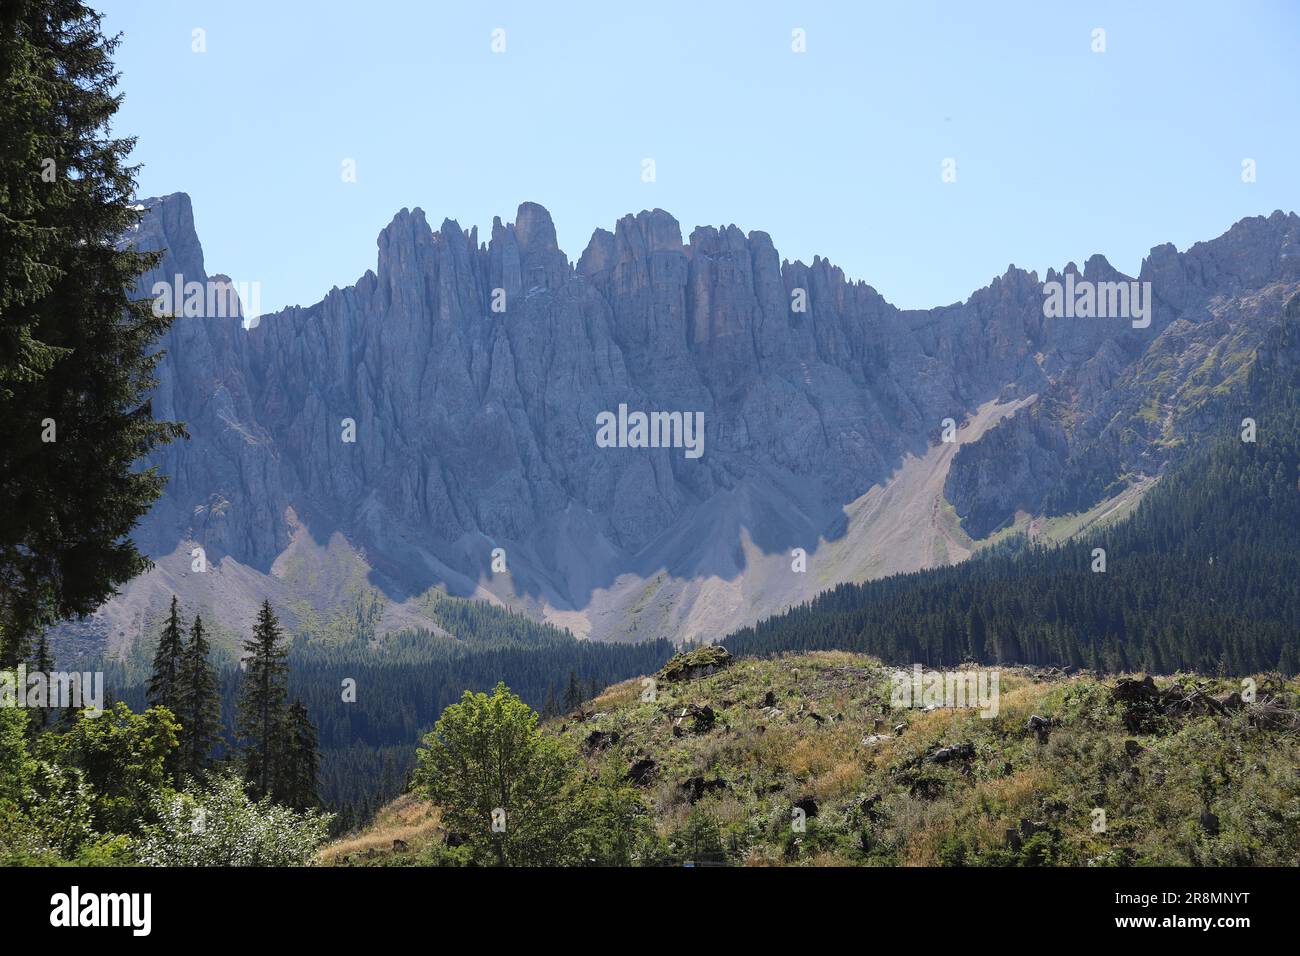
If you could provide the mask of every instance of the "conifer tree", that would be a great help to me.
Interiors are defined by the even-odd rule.
[[[315,807],[319,804],[318,783],[320,761],[317,730],[310,720],[307,709],[300,699],[295,699],[286,715],[282,745],[283,760],[280,770],[280,780],[276,788],[276,796],[285,804],[299,811]]]
[[[264,600],[251,638],[243,642],[245,671],[240,685],[236,733],[249,744],[243,758],[245,778],[255,797],[259,799],[271,793],[280,767],[287,692],[287,650],[282,644],[282,630],[268,600]]]
[[[568,682],[564,695],[563,702],[565,711],[568,712],[577,708],[583,703],[583,693],[575,672],[570,670]]]
[[[179,613],[177,596],[173,595],[167,620],[160,637],[153,661],[151,676],[148,684],[147,699],[150,705],[167,707],[175,716],[180,717],[180,680],[181,664],[184,651],[183,628]]]
[[[972,605],[969,612],[967,632],[968,640],[968,653],[975,660],[981,663],[984,659],[986,634],[985,621],[977,606]]]
[[[89,613],[148,565],[128,534],[161,492],[165,480],[152,469],[137,469],[134,463],[185,430],[178,424],[153,420],[149,399],[160,354],[154,346],[172,319],[155,313],[145,295],[133,299],[140,274],[157,260],[118,244],[142,215],[135,203],[135,168],[125,164],[133,141],[111,136],[111,123],[120,101],[111,57],[118,40],[101,35],[101,16],[77,0],[7,0],[0,8],[0,263],[0,667],[23,661],[37,632],[65,617]]]
[[[54,668],[54,662],[48,646],[48,639],[46,633],[42,632],[38,641],[32,664],[32,670],[49,676]],[[28,724],[29,731],[37,733],[44,729],[51,721],[51,707],[34,708],[34,713]]]
[[[221,724],[220,690],[215,672],[209,660],[210,646],[204,634],[201,616],[196,615],[191,631],[190,641],[185,647],[180,670],[180,718],[182,722],[179,751],[181,771],[194,777],[200,777],[209,767],[212,748],[220,738]]]

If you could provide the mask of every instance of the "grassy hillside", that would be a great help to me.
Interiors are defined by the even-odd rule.
[[[1225,695],[1241,689],[1241,681],[1178,676],[1149,683],[1003,667],[998,714],[988,719],[971,710],[898,709],[890,705],[890,669],[871,658],[836,651],[771,659],[738,659],[708,677],[672,681],[660,676],[651,702],[640,679],[614,685],[571,717],[546,722],[546,732],[568,740],[593,775],[643,771],[637,788],[654,832],[638,858],[646,864],[722,863],[734,865],[1300,865],[1300,740],[1296,723],[1297,683],[1257,676],[1256,703],[1243,705]],[[408,794],[379,814],[374,825],[324,850],[323,861],[346,865],[416,865],[447,860],[437,809]],[[1052,720],[1044,742],[1027,726],[1031,715]],[[807,814],[803,833],[792,824],[796,805]]]

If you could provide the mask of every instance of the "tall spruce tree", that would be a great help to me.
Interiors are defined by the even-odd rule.
[[[283,733],[286,718],[287,678],[287,649],[282,643],[282,630],[268,600],[264,600],[251,638],[242,643],[247,655],[239,693],[236,732],[248,745],[244,755],[245,778],[256,799],[270,794],[281,769]]]
[[[177,596],[173,595],[167,620],[162,631],[153,661],[146,697],[149,705],[166,707],[177,717],[181,717],[181,688],[180,677],[184,648],[183,627],[179,613]]]
[[[116,244],[140,216],[134,201],[136,167],[124,164],[134,141],[110,136],[110,123],[120,103],[111,56],[119,40],[101,35],[101,16],[77,0],[7,0],[0,8],[0,247],[0,667],[23,660],[35,634],[57,620],[91,611],[149,564],[130,540],[129,532],[161,492],[164,478],[132,465],[157,446],[185,433],[181,425],[153,420],[149,399],[159,356],[154,346],[172,319],[155,314],[148,299],[131,300],[140,274],[156,260]]]
[[[300,699],[295,699],[289,708],[284,722],[282,748],[283,757],[280,769],[280,779],[275,789],[277,799],[297,810],[305,810],[319,805],[318,782],[320,761],[317,729],[310,721],[307,709]]]
[[[564,695],[563,704],[566,712],[575,710],[583,703],[583,693],[575,671],[570,671],[568,682]]]
[[[49,647],[47,634],[42,632],[37,643],[32,663],[32,670],[49,676],[54,671],[54,662]],[[53,709],[53,700],[51,706],[34,708],[34,713],[28,723],[28,730],[33,733],[40,733],[51,721],[51,713]]]
[[[181,771],[193,777],[201,777],[208,768],[213,747],[220,738],[221,726],[221,710],[220,689],[216,674],[209,660],[210,647],[205,635],[200,615],[196,615],[192,626],[190,639],[184,650],[180,672],[180,718],[182,722],[179,751]]]

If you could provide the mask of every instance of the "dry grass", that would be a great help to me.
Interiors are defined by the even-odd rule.
[[[597,697],[591,702],[590,707],[598,712],[607,712],[634,704],[639,701],[642,690],[641,678],[634,678],[608,687]]]
[[[1037,796],[1049,788],[1052,782],[1052,775],[1046,768],[1032,767],[1006,777],[982,781],[976,788],[976,795],[980,805],[994,812],[1015,812],[1030,805]]]
[[[815,796],[821,800],[835,800],[846,797],[863,787],[865,779],[865,775],[861,765],[855,760],[841,762],[815,778],[812,787]]]
[[[322,848],[318,853],[318,861],[324,864],[338,863],[346,857],[373,851],[391,851],[394,840],[401,840],[411,845],[433,839],[441,823],[441,809],[414,795],[405,794],[383,808],[372,823],[361,832],[348,835]]]
[[[787,767],[801,780],[827,774],[839,767],[844,761],[846,756],[856,757],[856,752],[861,735],[860,728],[848,728],[843,725],[804,731],[804,736],[798,738],[790,752]]]

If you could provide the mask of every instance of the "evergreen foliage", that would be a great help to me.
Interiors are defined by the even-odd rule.
[[[210,657],[210,647],[204,633],[201,617],[196,614],[191,630],[190,640],[184,648],[180,671],[180,688],[178,716],[181,722],[179,759],[180,771],[193,777],[201,777],[210,766],[212,751],[221,736],[221,705],[219,684]]]
[[[180,713],[179,703],[182,691],[181,682],[181,671],[184,652],[183,628],[180,618],[177,596],[172,595],[170,609],[154,657],[147,698],[151,705],[166,707],[174,713]]]
[[[295,699],[288,709],[283,733],[281,778],[276,788],[276,796],[290,807],[300,811],[319,806],[318,783],[320,761],[316,728],[310,721],[307,709],[300,700]]]
[[[251,638],[243,642],[245,670],[240,685],[236,734],[249,745],[244,752],[245,776],[255,797],[260,798],[271,794],[274,783],[282,770],[283,748],[283,729],[286,717],[285,704],[288,692],[286,659],[288,651],[283,644],[283,632],[268,600],[264,600]]]
[[[1191,446],[1147,494],[1134,513],[1112,526],[1052,548],[1026,542],[950,567],[839,586],[798,607],[735,633],[723,642],[734,653],[767,655],[790,650],[842,649],[866,652],[896,663],[953,664],[963,661],[1087,667],[1095,670],[1245,674],[1276,669],[1294,675],[1300,667],[1295,640],[1300,624],[1300,407],[1300,295],[1289,302],[1285,318],[1261,347],[1245,388],[1207,408],[1224,423],[1219,434]],[[1239,431],[1245,417],[1257,421],[1257,442],[1243,442]],[[1105,550],[1106,571],[1092,570],[1097,547]]]
[[[141,217],[134,203],[135,169],[124,164],[134,141],[112,137],[109,126],[120,102],[111,55],[118,41],[101,35],[100,16],[76,0],[12,0],[0,8],[0,245],[0,667],[24,660],[32,638],[47,626],[68,616],[88,614],[148,564],[127,535],[162,490],[164,479],[151,470],[136,470],[133,465],[160,444],[184,434],[182,426],[153,419],[149,399],[159,355],[153,347],[172,319],[154,314],[150,301],[129,298],[141,274],[155,259],[119,246],[119,240]]]

